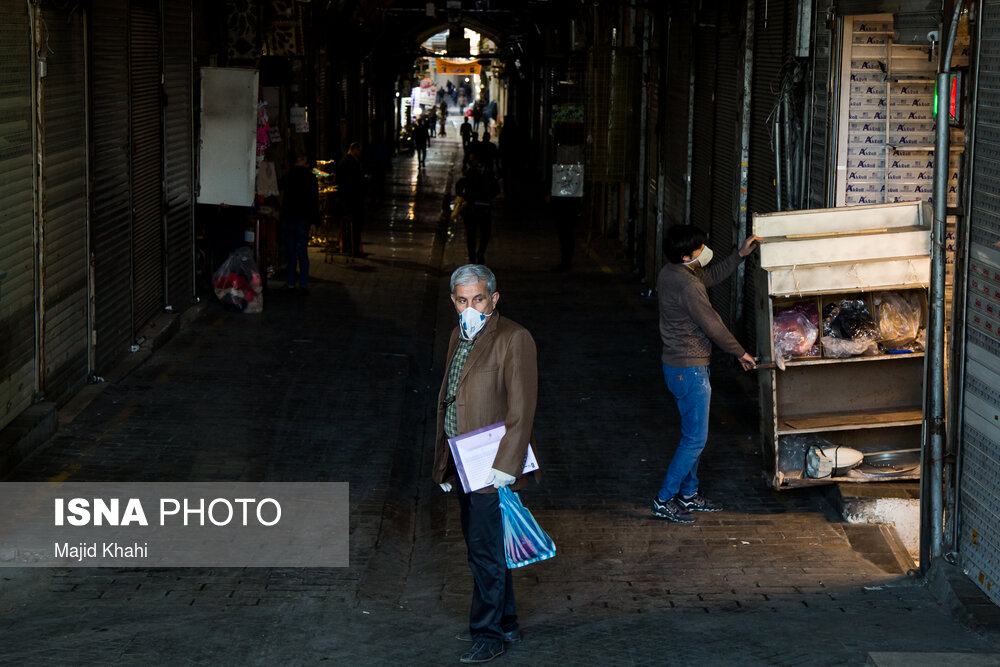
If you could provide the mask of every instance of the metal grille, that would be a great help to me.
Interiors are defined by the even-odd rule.
[[[637,51],[630,48],[594,48],[591,54],[590,78],[588,82],[591,90],[586,99],[585,116],[593,126],[590,164],[594,181],[623,182],[635,176],[637,157],[637,123],[641,69]]]
[[[0,4],[0,173],[4,174],[0,182],[0,429],[31,404],[34,391],[35,324],[33,222],[33,186],[31,76],[31,33],[26,3],[4,2]]]
[[[86,382],[88,371],[87,135],[86,114],[80,112],[87,107],[83,16],[80,10],[45,9],[41,13],[41,36],[47,52],[47,73],[41,80],[41,132],[42,182],[41,243],[42,357],[41,390],[47,400],[59,402]]]
[[[715,114],[718,31],[716,21],[717,8],[701,13],[695,32],[694,51],[694,100],[691,193],[691,224],[700,228],[707,234],[712,231],[712,176],[714,167],[725,168],[723,164],[715,165],[715,153],[716,133]]]
[[[662,194],[663,205],[661,212],[664,228],[685,221],[687,197],[688,116],[690,83],[690,63],[692,43],[691,26],[678,19],[670,22],[671,30],[667,41],[669,51],[665,90],[660,100],[664,107],[662,132],[664,136],[662,157],[660,164],[664,171],[663,178],[660,182],[666,190]]]
[[[814,22],[814,32],[812,54],[813,79],[814,83],[811,95],[811,135],[809,141],[809,160],[807,205],[811,208],[824,208],[831,204],[827,200],[828,150],[830,119],[830,106],[831,32],[826,26],[825,21],[819,16]]]
[[[1000,254],[995,245],[1000,239],[1000,124],[1000,0],[990,0],[982,5],[975,125],[976,148],[971,171],[970,257],[967,277],[966,362],[962,411],[961,470],[959,497],[959,551],[964,571],[996,602],[1000,604],[1000,388]]]
[[[788,54],[789,32],[794,25],[787,15],[795,8],[793,3],[759,3],[755,5],[755,36],[748,164],[747,214],[749,220],[755,212],[770,212],[777,209],[775,156],[770,137],[770,116],[777,102],[782,67]],[[753,350],[756,346],[756,328],[753,316],[755,312],[755,255],[751,255],[745,263],[743,300],[745,348]]]
[[[92,124],[92,200],[91,239],[94,262],[95,335],[96,343],[94,373],[104,375],[128,349],[132,337],[131,268],[131,235],[128,140],[129,114],[127,0],[94,0],[90,14],[91,38]]]
[[[167,102],[164,111],[165,146],[164,167],[167,272],[165,301],[176,310],[184,310],[194,299],[193,274],[193,203],[192,80],[191,0],[173,0],[163,4],[164,40],[170,46],[163,51],[164,84]]]
[[[159,312],[163,304],[161,186],[162,154],[161,140],[160,67],[158,11],[151,5],[132,3],[130,17],[130,94],[132,226],[132,266],[133,336]]]

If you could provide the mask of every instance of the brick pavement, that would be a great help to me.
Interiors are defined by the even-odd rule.
[[[130,376],[108,387],[37,456],[20,467],[10,479],[347,481],[351,483],[351,567],[343,569],[0,569],[1,664],[450,664],[464,647],[451,636],[465,624],[471,586],[455,502],[429,481],[434,407],[453,312],[447,300],[447,276],[466,254],[462,230],[440,226],[440,205],[457,147],[452,139],[432,142],[426,173],[416,173],[408,159],[399,159],[369,224],[368,257],[349,264],[314,253],[311,297],[268,293],[261,318],[224,313],[213,305]],[[727,510],[685,527],[650,518],[648,506],[669,460],[678,421],[659,372],[655,302],[638,295],[642,287],[600,257],[578,257],[572,274],[551,274],[559,256],[554,232],[544,213],[518,201],[499,207],[487,261],[500,277],[500,312],[528,326],[538,342],[541,381],[536,433],[545,477],[522,497],[557,543],[558,557],[514,573],[525,639],[497,663],[515,665],[588,661],[611,665],[708,664],[860,664],[870,651],[992,652],[998,647],[952,620],[925,588],[856,551],[815,490],[777,493],[767,490],[760,472],[753,384],[721,360],[713,366],[713,432],[701,467],[704,492],[725,501]]]

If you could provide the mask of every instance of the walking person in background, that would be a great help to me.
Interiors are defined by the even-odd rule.
[[[665,233],[664,253],[668,261],[658,276],[659,329],[662,343],[662,371],[667,385],[675,399],[681,416],[681,438],[660,489],[653,501],[652,512],[655,516],[679,523],[693,523],[692,511],[721,512],[722,506],[700,494],[697,470],[700,456],[707,442],[711,391],[709,379],[709,364],[713,343],[736,357],[744,370],[754,369],[755,362],[728,330],[708,299],[707,288],[720,282],[732,274],[745,257],[752,253],[760,239],[751,235],[741,247],[724,260],[706,268],[713,256],[704,231],[692,225],[673,225]]]
[[[283,289],[288,291],[297,291],[302,294],[308,294],[308,278],[309,270],[308,243],[311,228],[319,222],[318,192],[318,183],[310,165],[307,155],[296,155],[292,168],[279,180],[279,187],[282,192],[281,214],[282,240],[286,255],[286,283]],[[298,286],[296,290],[297,265],[298,265]]]
[[[472,136],[473,129],[468,116],[465,116],[462,124],[460,127],[460,134],[462,141],[463,149],[467,148]]]
[[[362,169],[361,156],[361,145],[358,141],[350,145],[348,152],[338,163],[336,175],[336,181],[340,198],[345,216],[342,231],[343,240],[347,248],[348,254],[355,257],[362,255],[362,233],[364,225],[364,209],[366,178]]]
[[[465,174],[456,184],[455,189],[456,195],[463,197],[468,203],[464,215],[464,219],[469,260],[471,264],[484,264],[485,252],[491,236],[492,210],[492,200],[497,195],[498,185],[492,170],[481,162],[480,152],[472,149],[478,144],[470,144],[470,150],[467,156],[467,165]]]
[[[444,377],[439,393],[433,473],[433,480],[447,493],[458,483],[456,468],[447,439],[503,421],[506,428],[490,470],[489,486],[468,494],[458,487],[462,531],[467,545],[469,567],[473,575],[474,586],[468,629],[455,638],[472,643],[470,650],[460,658],[463,663],[487,663],[505,652],[504,644],[521,641],[511,572],[507,567],[498,490],[506,485],[516,489],[522,480],[528,443],[538,452],[533,427],[537,396],[537,351],[532,336],[524,327],[500,315],[496,309],[499,298],[494,274],[486,266],[470,264],[455,269],[450,280],[451,299],[460,322],[451,332]]]
[[[421,119],[416,125],[411,135],[418,160],[418,167],[423,167],[425,163],[427,148],[429,141],[429,137],[426,122]]]

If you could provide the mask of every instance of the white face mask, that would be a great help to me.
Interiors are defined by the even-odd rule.
[[[486,314],[482,313],[470,306],[459,314],[459,324],[462,337],[466,340],[472,340],[482,329],[485,325],[487,318],[493,314]]]
[[[711,248],[706,245],[703,247],[701,252],[697,258],[685,263],[687,265],[692,265],[697,264],[703,267],[707,266],[713,257],[713,252]]]

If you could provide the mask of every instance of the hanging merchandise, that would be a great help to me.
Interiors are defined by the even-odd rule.
[[[217,297],[226,308],[243,312],[256,314],[263,311],[263,290],[261,277],[251,256],[250,248],[243,247],[234,251],[213,275],[213,286]]]

